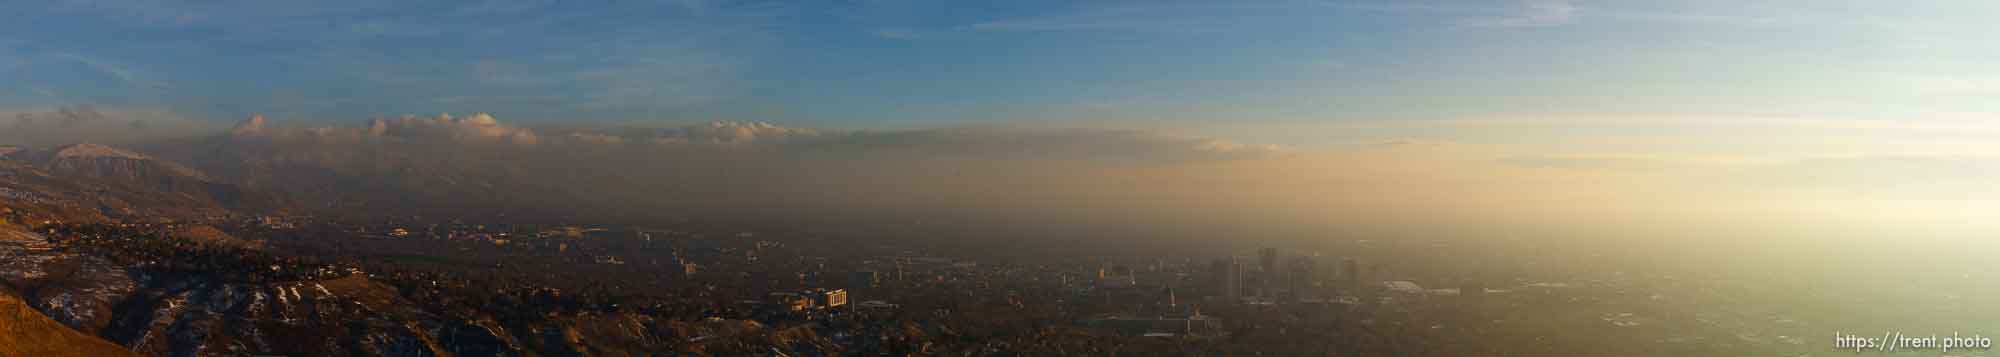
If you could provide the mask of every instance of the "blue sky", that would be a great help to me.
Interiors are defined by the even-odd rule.
[[[1305,221],[1322,222],[1324,212],[1351,209],[1366,222],[1385,207],[1422,216],[1450,209],[1481,220],[1498,211],[1542,212],[1559,228],[1608,211],[1647,225],[1659,210],[1700,218],[1675,227],[1735,227],[1782,214],[1814,229],[1890,232],[1913,226],[1981,238],[1999,222],[2000,106],[2000,48],[1994,44],[2000,1],[1754,1],[968,1],[644,2],[598,1],[0,1],[0,118],[84,104],[114,115],[148,115],[144,126],[100,120],[119,140],[207,133],[258,112],[278,126],[357,126],[370,117],[488,112],[505,124],[458,128],[516,138],[542,125],[750,120],[824,129],[916,129],[965,126],[1096,127],[1107,131],[1006,132],[908,131],[902,135],[974,141],[956,151],[977,152],[988,144],[1035,153],[1043,146],[1116,154],[1155,149],[1203,155],[1246,148],[1275,154],[1265,159],[1204,161],[1169,167],[1113,167],[1069,173],[1066,166],[1014,167],[973,159],[950,164],[1075,180],[1075,190],[1131,189],[1090,202],[1159,195],[1193,202],[1231,196],[1247,207],[1278,206]],[[0,120],[0,138],[55,145],[106,138],[57,136],[69,122],[44,120],[32,131]],[[210,124],[182,126],[152,117],[193,118]],[[565,130],[545,130],[540,139],[569,140]],[[988,192],[1032,191],[1004,185]],[[79,111],[26,116],[62,118]]]
[[[1241,2],[895,1],[785,2],[663,1],[659,2],[155,1],[68,1],[8,3],[0,21],[0,108],[34,109],[76,104],[157,109],[225,121],[260,112],[281,119],[340,121],[408,113],[489,112],[515,122],[745,119],[834,127],[901,127],[1013,121],[1292,122],[1594,113],[1741,114],[1938,121],[2000,112],[2000,47],[1989,43],[1997,5],[1976,1],[1902,3],[1822,1],[1472,1],[1394,2],[1298,1]]]

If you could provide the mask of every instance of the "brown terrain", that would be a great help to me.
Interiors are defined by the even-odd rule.
[[[75,331],[29,307],[25,302],[11,295],[0,293],[0,356],[11,357],[106,356],[138,356],[138,354],[105,340]]]
[[[6,287],[0,285],[0,357],[59,356],[136,356],[137,354],[105,340],[75,330],[37,311]],[[23,246],[39,243],[40,237],[0,222],[0,245]],[[15,262],[9,262],[4,267],[12,271],[19,267],[10,266]]]
[[[245,212],[269,214],[272,201],[196,169],[131,150],[99,145],[82,144],[50,149],[12,149],[0,156],[0,316],[0,356],[239,355],[529,355],[646,356],[681,352],[702,355],[738,355],[768,351],[770,346],[791,346],[827,350],[839,348],[807,328],[773,328],[745,320],[681,322],[622,312],[541,313],[501,317],[506,311],[465,312],[411,302],[394,287],[369,276],[307,267],[305,273],[259,277],[254,272],[296,268],[259,241],[243,239],[206,222],[234,222]]]

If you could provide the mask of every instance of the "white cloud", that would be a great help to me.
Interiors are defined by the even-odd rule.
[[[455,117],[447,113],[432,117],[422,117],[411,115],[390,119],[371,119],[365,127],[344,127],[275,128],[266,123],[261,115],[255,116],[233,129],[230,134],[239,139],[287,140],[306,139],[324,142],[330,140],[351,140],[376,137],[429,142],[452,143],[499,143],[531,146],[541,143],[541,138],[535,131],[502,123],[487,113],[479,113],[464,117]]]
[[[661,130],[647,139],[651,142],[665,144],[706,144],[735,145],[764,144],[818,137],[822,135],[818,130],[784,127],[762,122],[719,122]]]
[[[532,145],[540,142],[539,137],[531,130],[503,124],[484,112],[461,118],[455,118],[447,114],[441,114],[437,117],[425,118],[411,116],[395,119],[376,119],[370,122],[370,134],[419,139],[436,139],[440,138],[460,141],[483,142],[505,142],[526,145]]]

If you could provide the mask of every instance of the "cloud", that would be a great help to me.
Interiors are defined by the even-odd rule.
[[[495,143],[532,146],[541,143],[541,138],[534,130],[501,123],[488,113],[479,113],[460,118],[445,113],[432,117],[423,117],[408,115],[398,118],[379,118],[369,120],[365,127],[346,127],[271,128],[262,115],[253,116],[231,130],[229,136],[241,139],[287,140],[303,138],[320,141],[345,139],[382,138],[438,143],[463,143],[486,144]]]
[[[808,143],[813,150],[829,150],[908,155],[1046,160],[1068,160],[1139,163],[1158,163],[1259,158],[1285,154],[1288,150],[1274,145],[1252,145],[1212,138],[1171,134],[1152,131],[1107,129],[1073,129],[1041,130],[976,127],[880,132],[854,132]]]
[[[82,56],[71,53],[60,53],[58,56],[87,65],[95,69],[111,75],[125,82],[133,82],[136,80],[132,70],[123,66],[116,65],[97,59]]]
[[[0,144],[22,145],[34,147],[42,147],[87,142],[111,144],[169,138],[189,137],[213,132],[216,126],[168,112],[137,109],[103,110],[88,104],[61,108],[44,112],[26,111],[0,114]]]
[[[1028,129],[977,127],[879,131],[818,130],[759,122],[716,122],[661,128],[517,127],[491,115],[439,116],[371,120],[350,125],[301,127],[281,121],[241,125],[236,133],[207,140],[177,141],[135,146],[143,153],[192,165],[219,178],[322,207],[366,207],[371,212],[432,209],[453,213],[548,212],[540,217],[629,217],[648,219],[670,214],[718,214],[740,212],[975,212],[1042,215],[1046,212],[1125,208],[1119,200],[1136,197],[1186,197],[1131,187],[1130,180],[1146,180],[1146,171],[1172,171],[1172,176],[1200,175],[1219,164],[1282,159],[1293,154],[1284,148],[1148,130],[1098,129]],[[1195,182],[1185,182],[1189,189],[1214,190]]]
[[[762,122],[711,122],[706,124],[661,130],[646,138],[649,142],[664,144],[701,144],[734,145],[769,144],[822,136],[818,130],[784,127]]]
[[[441,114],[437,117],[425,118],[410,116],[394,119],[376,119],[371,121],[368,134],[415,139],[430,140],[444,139],[466,142],[503,142],[524,145],[533,145],[540,142],[539,137],[531,130],[502,124],[490,115],[485,113],[479,113],[463,118],[454,118],[448,114]]]
[[[145,0],[109,3],[89,0],[59,0],[41,4],[40,10],[49,14],[92,17],[128,26],[149,27],[206,26],[229,26],[258,21],[362,13],[400,6],[411,6],[405,3],[390,1],[360,0],[336,5],[305,1],[224,1],[193,3]]]
[[[429,143],[502,144],[527,147],[549,144],[544,150],[560,151],[576,145],[641,149],[751,150],[788,155],[821,155],[1028,160],[1057,160],[1146,164],[1265,158],[1286,155],[1292,150],[1273,145],[1245,144],[1221,139],[1144,130],[1102,129],[1021,129],[977,127],[883,131],[831,131],[778,125],[764,122],[720,121],[666,128],[618,128],[594,129],[554,127],[537,129],[509,125],[488,114],[482,113],[460,118],[445,113],[434,117],[407,116],[391,119],[372,119],[363,127],[334,127],[282,128],[263,123],[260,115],[238,125],[231,135],[241,138],[282,141],[353,142],[381,139]]]
[[[1456,20],[1456,26],[1473,27],[1542,27],[1566,25],[1575,22],[1580,9],[1568,0],[1527,0],[1511,7],[1448,4],[1352,2],[1258,3],[1235,3],[1155,4],[1089,8],[1065,13],[1004,19],[976,23],[965,27],[969,30],[995,32],[1125,32],[1175,34],[1224,32],[1255,25],[1241,21],[1250,15],[1281,20],[1282,16],[1321,11],[1340,11],[1430,15]]]
[[[872,35],[882,38],[898,40],[914,40],[923,38],[923,35],[914,30],[898,28],[886,28],[884,29],[877,29],[871,32]]]
[[[431,98],[430,102],[441,104],[455,105],[460,104],[488,104],[514,102],[545,103],[552,104],[561,103],[565,97],[554,95],[507,95],[485,96],[473,96],[455,95]]]
[[[2000,94],[2000,74],[1976,73],[1965,73],[1946,75],[1918,73],[1880,73],[1876,75],[1884,85],[1890,88],[1903,89],[1908,93],[1923,95],[1992,97]]]
[[[1346,10],[1352,10],[1393,13],[1449,11],[1453,9],[1430,4],[1410,2],[1361,2],[1339,1],[1318,2],[1316,5]]]
[[[1808,158],[1748,166],[1734,172],[1736,182],[1745,192],[1766,192],[1821,199],[1918,200],[1963,200],[2000,201],[2000,189],[1990,183],[2000,180],[2000,156],[1980,155],[1851,155]]]
[[[384,22],[366,22],[347,25],[346,31],[362,36],[420,37],[429,37],[441,34],[440,30],[435,27],[411,24],[404,24]]]
[[[977,23],[965,27],[970,30],[993,32],[1061,32],[1084,31],[1158,33],[1211,33],[1239,27],[1241,19],[1230,15],[1253,9],[1263,9],[1265,5],[1220,4],[1182,5],[1147,5],[1098,8],[1062,14],[997,20]]]
[[[64,52],[55,55],[61,58],[83,64],[95,70],[111,76],[121,82],[134,86],[150,88],[167,88],[168,84],[162,81],[150,80],[141,77],[138,71],[133,69],[129,66],[115,63],[103,59]]]
[[[1502,158],[1501,162],[1526,168],[1574,170],[1627,171],[1653,171],[1695,165],[1720,163],[1715,161],[1705,161],[1696,159],[1667,157],[1646,155],[1544,155],[1542,156],[1518,156]]]
[[[647,2],[561,6],[544,1],[483,1],[428,5],[366,0],[333,5],[294,1],[224,1],[189,4],[147,0],[115,2],[60,0],[34,6],[20,5],[17,17],[67,23],[62,28],[92,28],[153,34],[157,36],[84,36],[80,42],[54,40],[73,36],[55,27],[18,25],[0,35],[0,72],[15,67],[60,65],[135,85],[121,92],[94,91],[90,98],[108,101],[168,104],[219,113],[265,112],[275,115],[354,115],[351,105],[330,105],[324,101],[287,101],[285,92],[367,87],[362,91],[337,90],[344,101],[359,102],[393,113],[462,100],[488,110],[611,117],[703,104],[737,95],[750,85],[740,77],[766,50],[785,6],[720,6]],[[217,66],[262,71],[265,67],[290,69],[269,73],[239,73],[257,80],[215,81],[214,76],[178,78]],[[61,85],[77,82],[70,76],[28,76],[65,94],[82,95]],[[182,91],[136,91],[184,81],[202,82],[200,94]],[[513,100],[554,93],[551,100]],[[161,61],[159,53],[178,53],[171,61]],[[443,92],[460,98],[433,102]],[[199,42],[183,35],[201,33]],[[44,101],[23,101],[27,104],[50,105]],[[232,98],[227,105],[213,98]],[[448,41],[404,41],[429,38]]]
[[[1569,0],[1526,0],[1519,12],[1505,16],[1491,18],[1477,19],[1466,21],[1464,25],[1474,27],[1521,28],[1532,27],[1547,27],[1571,24],[1575,21],[1577,9]]]
[[[478,114],[370,120],[365,125],[299,128],[276,122],[247,126],[230,140],[167,142],[141,150],[153,156],[190,163],[220,179],[292,195],[315,205],[439,209],[487,212],[551,212],[550,219],[621,216],[647,219],[692,214],[748,214],[854,212],[939,213],[1137,226],[1230,222],[1263,226],[1338,226],[1367,234],[1489,234],[1499,227],[1529,234],[1583,235],[1646,228],[1731,227],[1720,223],[1743,217],[1831,218],[1828,207],[1853,208],[1889,201],[1920,211],[1973,200],[2000,200],[1988,183],[2000,177],[2000,160],[1978,155],[1875,155],[1766,160],[1606,150],[1525,150],[1514,144],[1410,139],[1308,151],[1152,130],[970,127],[879,131],[818,130],[758,122],[716,122],[665,128],[522,127]],[[30,115],[34,128],[94,127],[146,133],[116,112],[82,107]],[[1546,124],[1503,121],[1474,129],[1484,132],[1509,126]]]
[[[625,144],[626,138],[606,134],[583,132],[576,132],[567,135],[568,140],[582,143],[602,145],[608,145]]]

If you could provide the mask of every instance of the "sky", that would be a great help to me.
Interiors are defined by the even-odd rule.
[[[759,119],[824,127],[928,127],[969,123],[1051,121],[1134,122],[1188,126],[1229,122],[1330,122],[1397,119],[1456,119],[1532,115],[1760,115],[1908,121],[1962,120],[1999,113],[2000,48],[1986,41],[2000,6],[1989,2],[1709,1],[1059,1],[961,2],[901,1],[727,2],[361,1],[335,4],[307,1],[93,1],[16,2],[0,17],[0,108],[44,109],[75,104],[150,109],[231,121],[255,112],[286,120],[353,120],[410,113],[491,112],[518,122]],[[1249,137],[1312,145],[1315,139],[1252,132]]]
[[[609,1],[0,0],[0,145],[52,146],[84,141],[138,145],[150,138],[219,134],[254,114],[270,120],[224,135],[252,172],[268,160],[374,180],[397,197],[527,198],[651,214],[654,208],[826,212],[881,211],[902,219],[945,211],[1018,222],[985,233],[1073,244],[1088,239],[1036,234],[1034,228],[1075,224],[1094,239],[1120,232],[1159,243],[1169,236],[1246,245],[1285,239],[1556,239],[1705,264],[1724,254],[1762,268],[1914,267],[1933,279],[1983,275],[2000,239],[2000,99],[2000,1],[1721,0],[1263,1]],[[202,165],[218,178],[237,174],[208,147],[170,148],[152,153]],[[255,190],[319,189],[272,173]]]
[[[498,137],[519,145],[742,143],[814,130],[810,145],[785,144],[776,150],[856,149],[861,153],[813,163],[853,184],[799,183],[804,187],[906,191],[888,182],[929,185],[963,170],[1017,169],[969,189],[942,187],[893,199],[903,205],[950,197],[1028,212],[1054,206],[1138,209],[1131,201],[1189,211],[1221,208],[1308,223],[1334,211],[1348,222],[1399,222],[1401,228],[1422,227],[1427,219],[1565,228],[1580,219],[1600,228],[1715,227],[1720,222],[1830,231],[1959,235],[2000,229],[2000,195],[1987,184],[2000,176],[2000,47],[1990,43],[2000,3],[1977,1],[1213,1],[448,2],[369,1],[0,1],[0,111],[42,121],[0,128],[0,140],[58,141],[61,126],[125,138],[167,133],[215,132],[253,114],[267,115],[275,127],[345,126],[349,129],[268,134],[278,138],[391,136],[404,140],[468,140]],[[737,123],[647,134],[549,130],[714,120],[771,121],[779,128]],[[884,157],[924,151],[946,153],[900,163]],[[870,165],[900,168],[911,176],[877,177]],[[369,128],[366,119],[420,115]],[[142,124],[69,118],[149,118]]]

